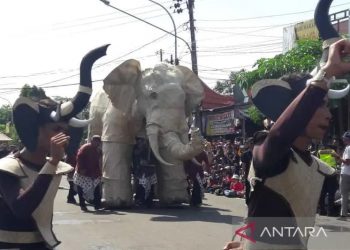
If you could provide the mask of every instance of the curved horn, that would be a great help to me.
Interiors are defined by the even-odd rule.
[[[74,117],[73,117],[71,118],[70,119],[68,123],[71,127],[82,128],[80,127],[85,127],[89,125],[93,119],[94,118],[86,120],[81,120]]]
[[[343,89],[339,90],[329,89],[328,94],[329,99],[340,99],[344,97],[348,94],[350,89],[350,85],[348,85]]]
[[[158,135],[159,137],[159,127],[156,125],[149,125],[151,126],[147,126],[146,131],[147,131],[147,135],[149,140],[150,146],[154,154],[154,155],[161,164],[168,166],[174,166],[174,164],[169,163],[164,160],[161,156],[159,152]]]
[[[80,67],[80,83],[78,92],[73,99],[69,102],[62,105],[61,112],[61,116],[68,120],[76,115],[82,111],[84,107],[88,104],[90,96],[92,92],[92,86],[91,73],[92,67],[95,61],[106,54],[106,51],[109,44],[96,48],[85,55],[81,62]]]
[[[340,37],[338,33],[334,28],[330,21],[329,15],[329,11],[331,4],[333,0],[319,0],[319,1],[316,7],[314,17],[316,26],[318,29],[321,39],[326,40],[333,38],[335,38]]]
[[[61,104],[60,102],[57,106],[56,111],[52,111],[50,115],[50,116],[52,120],[57,122],[57,120],[58,122],[61,116]]]
[[[340,39],[340,35],[338,33],[334,28],[330,21],[329,15],[329,11],[331,4],[333,0],[319,0],[319,1],[315,10],[315,12],[314,17],[316,26],[319,32],[320,37],[323,41],[324,39],[323,46],[323,50],[324,48],[320,62],[320,66],[322,66],[327,62],[328,58],[328,49],[331,44]]]

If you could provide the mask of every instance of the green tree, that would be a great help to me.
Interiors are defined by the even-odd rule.
[[[47,98],[45,91],[41,88],[36,86],[35,85],[31,86],[27,84],[25,84],[22,88],[20,94],[20,96],[24,97],[28,97],[34,100],[38,100],[42,99]]]
[[[264,115],[254,106],[252,106],[248,108],[247,112],[249,117],[255,124],[260,125],[263,123]]]
[[[238,76],[243,73],[246,72],[244,69],[239,70],[241,71],[231,72],[229,78],[231,80],[225,81],[217,81],[216,85],[214,88],[214,90],[222,94],[225,94],[232,95],[233,91],[233,87],[235,83],[236,84]]]
[[[318,40],[299,40],[294,48],[284,54],[279,54],[274,57],[269,59],[263,58],[257,60],[253,67],[255,68],[250,71],[243,70],[243,69],[237,72],[231,72],[230,77],[230,81],[222,82],[217,82],[217,83],[214,89],[221,93],[232,93],[232,88],[233,84],[238,84],[243,89],[249,90],[252,85],[257,81],[262,79],[271,78],[275,79],[289,73],[298,72],[309,72],[317,65],[322,53],[322,42]]]
[[[0,124],[6,124],[6,123],[11,121],[12,111],[12,110],[11,106],[7,104],[8,105],[4,105],[0,107]]]
[[[289,73],[298,72],[310,72],[317,64],[322,54],[322,42],[318,40],[299,40],[294,48],[284,54],[279,54],[272,58],[262,58],[257,60],[253,67],[254,69],[250,71],[242,70],[230,73],[230,81],[218,82],[217,83],[214,89],[222,94],[233,93],[232,89],[235,83],[236,84],[249,92],[250,87],[258,80],[272,78],[270,79],[275,79]],[[254,106],[248,110],[249,116],[254,123],[261,124],[263,116]]]
[[[251,71],[243,71],[239,72],[236,76],[236,82],[241,88],[248,89],[258,80],[270,78],[275,79],[280,77],[286,74],[298,72],[310,72],[317,64],[322,54],[322,42],[318,40],[301,40],[297,42],[295,47],[286,53],[277,55],[275,57],[268,59],[263,58],[258,60],[254,65],[255,69]]]
[[[0,107],[0,131],[8,136],[14,141],[10,142],[13,144],[19,145],[19,141],[20,141],[15,128],[13,124],[12,123],[12,108],[8,105],[2,105],[4,106]]]

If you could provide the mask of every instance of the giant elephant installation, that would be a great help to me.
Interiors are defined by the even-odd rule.
[[[136,60],[131,59],[124,62],[114,69],[104,80],[103,91],[97,93],[91,103],[90,114],[93,120],[89,128],[89,134],[100,134],[103,142],[103,175],[102,200],[107,207],[130,207],[133,202],[132,198],[131,173],[132,151],[136,136],[143,136],[148,139],[151,148],[159,163],[156,171],[158,183],[157,188],[157,194],[161,204],[170,205],[190,202],[187,187],[186,175],[183,166],[183,161],[191,159],[203,150],[203,141],[198,129],[191,129],[191,140],[189,140],[189,129],[187,120],[196,106],[200,104],[204,94],[201,80],[188,67],[163,64],[141,71],[140,63]]]

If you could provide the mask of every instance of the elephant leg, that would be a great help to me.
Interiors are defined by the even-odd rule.
[[[180,178],[179,171],[175,171],[178,178],[171,177],[173,178],[166,178],[166,176],[174,171],[167,166],[161,166],[157,173],[158,183],[157,188],[159,200],[161,204],[168,205],[175,205],[183,203],[189,203],[189,195],[187,191],[188,183],[185,174]],[[181,166],[174,166],[179,168],[183,168],[182,164]]]
[[[102,192],[102,201],[105,207],[114,208],[123,208],[132,206],[132,195],[133,195],[131,183],[131,161],[133,145],[128,144],[124,144],[113,142],[103,142],[103,166],[102,175],[103,179]]]
[[[183,163],[182,161],[174,161],[174,159],[169,159],[166,154],[166,152],[161,152],[161,153],[165,160],[169,162],[174,164],[174,166],[169,166],[160,164],[160,165],[157,169],[157,180],[158,184],[157,187],[157,191],[160,203],[166,205],[175,205],[183,203],[189,203],[190,196],[187,191],[188,185],[187,176],[184,170]]]

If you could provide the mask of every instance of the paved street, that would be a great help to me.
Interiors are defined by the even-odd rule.
[[[245,214],[244,200],[206,194],[203,207],[199,208],[184,207],[168,209],[162,208],[146,209],[136,208],[131,210],[94,212],[93,207],[88,207],[92,212],[81,212],[79,206],[66,204],[67,184],[64,179],[56,198],[54,218],[54,230],[58,238],[63,243],[56,249],[61,250],[132,250],[149,250],[170,249],[192,250],[196,249],[209,250],[222,249],[225,242],[231,239],[233,231],[243,225],[242,219]],[[333,217],[317,217],[317,225],[322,226],[327,234],[327,238],[323,237],[315,238],[310,240],[310,249],[321,249],[332,250],[349,249],[350,241],[350,221],[340,221]]]

